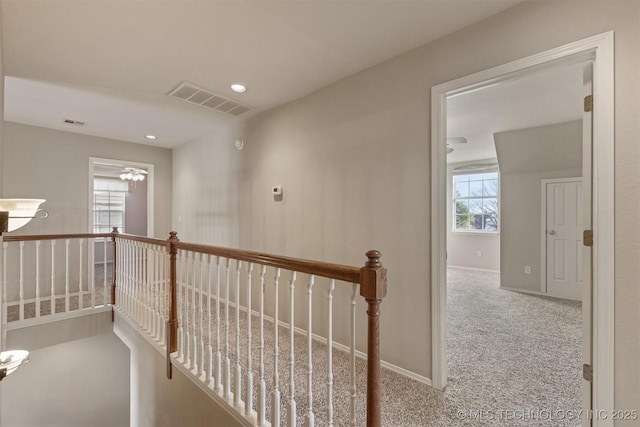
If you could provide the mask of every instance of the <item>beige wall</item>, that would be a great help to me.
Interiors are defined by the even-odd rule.
[[[234,135],[224,135],[183,151],[194,150],[176,166],[177,174],[184,174],[183,165],[204,163],[195,156],[207,157],[207,168],[226,168],[231,154],[214,155],[232,143],[235,136],[244,136],[246,147],[242,154],[242,176],[237,191],[210,193],[192,187],[181,201],[183,211],[193,202],[195,206],[209,206],[218,216],[224,216],[240,197],[239,224],[239,243],[242,247],[358,265],[362,263],[364,250],[375,247],[383,252],[383,262],[389,269],[389,293],[382,305],[382,358],[424,375],[431,376],[430,338],[429,200],[430,90],[431,86],[610,30],[615,30],[616,186],[616,408],[640,408],[640,365],[636,362],[640,349],[640,314],[634,301],[640,300],[640,191],[640,174],[637,167],[640,150],[638,66],[640,5],[636,0],[587,2],[532,1],[340,81],[299,100],[250,120],[245,129],[237,129]],[[274,203],[268,189],[275,184],[284,185],[284,201]],[[236,243],[228,236],[220,239],[220,244]],[[212,232],[205,223],[200,235]],[[210,183],[192,183],[205,188]]]
[[[124,224],[126,233],[146,236],[148,232],[147,227],[147,198],[148,180],[134,183],[129,183],[129,191],[125,197],[125,224]],[[167,233],[167,229],[165,229],[165,233]]]
[[[207,137],[195,142],[173,149],[173,229],[177,231],[181,240],[192,242],[237,247],[239,243],[238,223],[240,215],[238,203],[239,189],[243,182],[242,159],[246,152],[235,149],[233,133],[226,133],[216,136]]]
[[[582,177],[582,121],[570,122],[504,132],[493,134],[501,172],[500,207],[501,213],[501,229],[500,238],[502,251],[500,257],[501,287],[513,288],[537,292],[541,292],[541,277],[547,273],[541,270],[541,254],[542,198],[541,179]],[[525,266],[531,266],[531,274],[524,274]]]
[[[166,379],[166,358],[141,335],[139,331],[122,318],[121,313],[116,313],[114,328],[115,332],[129,348],[131,356],[131,426],[141,427],[150,426],[156,427],[191,426],[235,426],[240,424],[219,406],[194,383],[174,366],[172,379]]]
[[[453,233],[453,168],[459,164],[447,164],[447,187],[446,191],[447,211],[447,266],[487,270],[500,272],[500,235],[497,233],[489,233],[485,234],[477,233]],[[480,160],[479,163],[496,163],[495,159]],[[466,164],[475,162],[464,162]]]
[[[0,405],[0,426],[43,426],[47,425],[124,427],[129,425],[129,350],[111,331],[111,311],[104,313],[37,326],[9,331],[7,347],[30,350],[30,362],[0,382],[2,393]]]
[[[155,217],[154,225],[156,236],[163,238],[167,236],[171,223],[171,187],[172,177],[171,150],[166,149],[19,124],[5,121],[2,134],[4,142],[2,163],[3,191],[4,197],[42,198],[48,201],[41,206],[49,211],[50,216],[45,220],[35,220],[15,233],[24,234],[82,233],[88,231],[89,199],[88,189],[89,181],[89,157],[97,157],[148,163],[155,165],[154,199]]]
[[[541,229],[541,202],[542,198],[541,180],[546,179],[576,177],[581,177],[582,169],[567,169],[565,170],[503,175],[501,183],[501,213],[502,213],[500,286],[510,288],[536,292],[541,292]],[[524,274],[524,266],[531,266],[531,274]]]

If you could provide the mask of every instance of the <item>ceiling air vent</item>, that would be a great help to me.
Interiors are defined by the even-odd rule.
[[[168,96],[213,110],[235,116],[239,116],[252,110],[252,108],[232,100],[200,88],[190,83],[183,82],[176,88],[168,94]]]
[[[80,127],[84,127],[86,126],[86,122],[79,121],[70,119],[65,119],[62,121],[66,124]]]

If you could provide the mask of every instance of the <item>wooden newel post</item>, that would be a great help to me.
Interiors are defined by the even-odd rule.
[[[167,241],[167,246],[170,262],[170,270],[169,283],[170,287],[169,316],[167,323],[166,333],[167,337],[167,378],[171,379],[172,375],[171,354],[177,350],[177,333],[178,329],[177,310],[177,269],[176,265],[177,261],[177,248],[174,244],[180,240],[177,237],[177,232],[171,230],[170,237]]]
[[[380,318],[379,307],[382,300],[386,295],[387,289],[387,281],[386,270],[380,262],[381,253],[376,250],[371,250],[366,253],[368,260],[361,270],[360,279],[360,293],[365,299],[368,305],[368,335],[367,394],[367,427],[381,427],[381,404],[380,397],[381,393],[380,374],[381,369],[380,360],[379,319]]]
[[[117,253],[116,238],[119,232],[117,227],[113,227],[112,230],[111,237],[113,245],[113,250],[112,273],[111,300],[112,306],[115,306],[116,302],[116,286],[117,286],[116,282],[117,262]],[[114,321],[114,312],[112,307],[112,322]],[[106,276],[106,271],[104,273]],[[106,245],[106,241],[104,244]]]

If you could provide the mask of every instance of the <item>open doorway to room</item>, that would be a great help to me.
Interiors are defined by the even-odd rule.
[[[613,406],[613,385],[609,376],[613,371],[612,335],[613,325],[613,250],[612,204],[613,186],[613,33],[606,33],[432,87],[432,380],[435,388],[443,388],[454,399],[494,411],[519,409],[532,410],[578,410]],[[456,117],[448,108],[466,96],[481,96],[496,90],[571,68],[576,69],[575,88],[581,92],[577,105],[584,108],[582,120],[569,117],[536,123],[522,123],[490,130],[494,154],[481,153],[478,157],[454,160],[453,154],[471,146],[472,132],[459,135],[447,116]],[[447,234],[458,226],[478,235],[486,231],[499,234],[500,273],[475,270],[470,281],[491,283],[455,305],[450,305],[448,297],[465,278],[448,276],[447,258],[456,260],[456,254],[449,251]],[[567,348],[576,354],[575,361],[561,371],[571,371],[574,377],[569,388],[576,399],[548,398],[548,386],[540,382],[550,368],[565,363],[556,350]],[[573,278],[582,281],[582,301],[569,300],[567,294],[557,293],[549,283],[549,263],[556,263],[554,271],[574,270]],[[575,232],[555,240],[561,233],[552,220],[568,212],[580,219],[574,228],[583,230],[585,246]],[[497,227],[490,206],[493,202],[491,192],[493,176],[480,176],[468,169],[475,167],[488,168],[493,162],[498,172],[498,198]],[[472,112],[485,121],[491,120],[485,113],[514,102],[511,92],[475,106]],[[463,353],[449,355],[449,344],[456,347],[455,315],[469,329],[465,332],[472,338],[462,343]],[[543,322],[553,312],[565,317],[575,304],[581,305],[568,323],[578,327],[572,329],[559,321]],[[464,367],[464,375],[482,385],[477,389],[448,367],[448,360]],[[525,115],[526,119],[543,116],[557,106],[552,102],[538,107],[536,114]],[[453,169],[459,168],[460,186],[467,189],[456,197]],[[572,262],[554,249],[575,246]],[[523,362],[515,363],[502,358],[507,348]],[[546,85],[542,84],[525,98],[526,103],[533,101]],[[505,381],[516,386],[499,398],[495,390],[505,389]],[[468,241],[463,248],[480,259],[477,249]],[[582,151],[564,151],[570,138]],[[538,308],[524,299],[535,298],[545,303]],[[513,328],[519,324],[524,325],[525,335],[519,336]],[[506,301],[498,301],[498,292],[508,296]],[[557,191],[550,186],[557,181],[562,189]],[[597,371],[591,367],[593,359],[598,360]],[[459,277],[472,270],[458,269]],[[460,295],[472,288],[462,285]],[[523,402],[520,397],[531,397],[533,402]],[[506,291],[507,288],[520,288],[521,292]],[[548,209],[556,201],[560,209]],[[581,132],[586,138],[569,136]],[[543,199],[547,204],[547,210],[542,212]],[[554,309],[547,302],[559,302]],[[484,175],[488,170],[475,170]]]
[[[574,230],[582,208],[578,190],[582,175],[583,68],[590,65],[578,63],[552,69],[493,86],[463,93],[447,98],[447,356],[449,383],[448,392],[463,400],[472,401],[471,397],[481,391],[481,398],[474,398],[479,406],[496,412],[500,410],[549,411],[570,410],[577,415],[581,409],[582,355],[581,283],[565,284],[569,278],[576,280],[576,272],[582,260],[582,233]],[[557,281],[559,288],[578,289],[573,295],[552,292]],[[550,241],[550,262],[542,263],[546,241]],[[574,228],[561,232],[572,219]],[[541,206],[554,210],[547,213]]]
[[[110,233],[115,226],[120,233],[124,233],[145,236],[153,236],[153,194],[154,172],[153,165],[143,163],[91,157],[89,167],[89,233]],[[94,261],[90,264],[94,268],[93,276],[98,284],[102,284],[106,287],[113,279],[105,273],[112,270],[107,266],[113,262],[113,254],[111,238],[96,238],[90,255]]]

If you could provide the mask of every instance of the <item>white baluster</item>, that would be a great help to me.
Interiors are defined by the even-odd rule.
[[[103,305],[106,306],[107,304],[107,237],[103,238]]]
[[[229,398],[231,394],[230,386],[231,372],[230,367],[229,344],[229,300],[230,278],[230,267],[231,259],[226,259],[226,273],[225,296],[225,344],[224,367],[224,390],[223,394],[225,398]]]
[[[198,339],[197,319],[196,316],[197,312],[196,293],[197,273],[198,259],[199,255],[194,252],[193,255],[192,287],[191,289],[192,293],[191,301],[192,315],[191,332],[192,330],[192,347],[190,363],[190,369],[194,370],[197,369],[197,363],[198,351],[197,347]]]
[[[328,364],[327,381],[327,418],[329,426],[333,426],[333,365],[332,361],[333,339],[333,324],[332,320],[333,316],[333,292],[335,288],[335,280],[330,280],[327,296],[327,353]]]
[[[42,241],[38,240],[35,242],[36,260],[36,307],[35,305],[36,318],[40,318],[40,309],[41,311],[40,302],[40,247]]]
[[[236,317],[235,321],[236,325],[235,337],[236,347],[235,354],[236,358],[234,384],[234,406],[240,411],[241,399],[241,391],[242,375],[240,363],[240,275],[242,262],[238,259],[236,262],[236,277],[235,300],[235,311]]]
[[[79,239],[79,281],[78,288],[79,286],[78,307],[81,311],[84,307],[83,295],[83,283],[82,279],[83,275],[83,239]]]
[[[176,285],[178,302],[177,300],[178,322],[178,356],[182,363],[184,363],[184,321],[183,304],[184,306],[183,287],[182,277],[184,273],[184,259],[182,252],[178,252],[177,270],[177,281]]]
[[[251,317],[252,280],[253,263],[248,263],[247,270],[247,341],[246,370],[245,381],[246,381],[245,388],[246,392],[245,411],[246,416],[250,417],[253,405],[253,383],[252,360],[252,340]]]
[[[150,310],[149,297],[150,295],[149,290],[148,269],[147,255],[148,257],[147,244],[142,242],[140,245],[141,258],[140,262],[141,266],[141,271],[142,303],[142,326],[145,331],[150,332]]]
[[[158,271],[159,274],[158,279],[159,295],[158,293],[159,315],[158,329],[159,331],[160,341],[162,345],[166,345],[165,328],[167,317],[168,307],[168,303],[170,292],[167,279],[168,276],[166,270],[167,269],[166,254],[162,247],[158,247],[158,260],[159,264]]]
[[[221,337],[220,322],[220,279],[221,281],[220,272],[220,257],[216,257],[216,308],[215,312],[216,316],[216,350],[214,355],[215,383],[215,389],[220,390],[222,386],[222,363],[221,342],[220,335]]]
[[[200,263],[200,281],[198,301],[199,303],[199,316],[198,314],[200,330],[199,335],[200,341],[199,339],[198,367],[199,369],[198,374],[204,382],[205,355],[204,334],[204,316],[205,314],[203,306],[205,276],[205,271],[207,267],[207,258],[205,254],[201,254]]]
[[[69,281],[70,277],[69,272],[69,250],[70,240],[65,238],[65,312],[69,312]]]
[[[55,314],[55,247],[56,241],[51,239],[51,288],[50,305],[51,303],[50,312],[51,315]]]
[[[20,321],[24,320],[24,270],[23,272],[24,266],[24,241],[20,241],[19,244],[19,319]]]
[[[290,340],[289,381],[288,419],[288,427],[295,427],[297,423],[297,419],[295,393],[295,345],[294,341],[295,335],[294,328],[295,298],[294,300],[295,292],[296,271],[291,273],[290,288],[290,313],[289,336]]]
[[[279,377],[278,369],[279,351],[279,315],[278,310],[279,306],[278,299],[278,289],[280,273],[280,269],[278,267],[275,271],[274,286],[274,350],[273,354],[274,360],[273,386],[274,388],[272,398],[272,418],[271,422],[272,426],[280,426],[280,400]]]
[[[135,318],[136,322],[139,326],[143,326],[142,305],[142,296],[143,292],[141,284],[141,265],[140,242],[134,242],[135,253],[134,257],[135,263],[134,277],[135,289]]]
[[[190,319],[191,315],[190,310],[189,299],[190,295],[189,290],[189,278],[190,264],[192,253],[188,251],[185,258],[186,263],[184,272],[183,295],[184,316],[186,316],[184,333],[185,341],[184,347],[185,349],[185,356],[184,361],[185,365],[190,364],[191,346],[191,336],[190,325],[191,327]]]
[[[2,282],[3,280],[2,293],[2,317],[1,321],[3,326],[7,324],[7,310],[8,306],[7,301],[7,259],[8,243],[3,241],[3,270],[2,268],[3,273]],[[0,343],[6,342],[5,340],[6,328],[2,327],[2,336],[0,336]],[[0,351],[5,349],[0,345]]]
[[[355,353],[356,339],[356,305],[357,285],[353,283],[353,291],[351,301],[351,334],[350,357],[351,384],[350,389],[350,425],[355,427],[356,423],[355,405],[357,389],[356,384],[356,357]]]
[[[150,287],[150,323],[151,335],[157,340],[159,337],[158,325],[159,321],[158,314],[159,314],[158,307],[158,296],[159,292],[158,285],[158,258],[157,247],[149,245],[148,251],[148,255],[151,259],[152,268],[150,272],[149,289]]]
[[[188,252],[186,258],[185,281],[185,296],[184,294],[186,319],[185,324],[186,327],[185,332],[185,364],[191,364],[191,345],[192,341],[191,336],[191,312],[189,292],[189,275],[191,263],[192,252]]]
[[[313,396],[312,385],[313,379],[312,336],[313,334],[312,329],[312,313],[313,289],[315,276],[311,275],[309,281],[307,292],[307,372],[307,412],[305,425],[309,427],[314,427],[315,423],[315,419],[313,409]]]
[[[259,347],[259,375],[260,381],[258,399],[258,425],[261,427],[265,425],[266,421],[266,383],[265,376],[264,353],[264,302],[266,266],[262,264],[260,275],[259,315],[260,340]]]
[[[206,299],[207,303],[207,361],[206,370],[207,374],[206,381],[207,385],[211,387],[213,383],[213,365],[214,367],[213,358],[212,335],[212,315],[211,311],[212,283],[214,272],[214,256],[210,255],[209,254],[208,261],[207,297]]]

